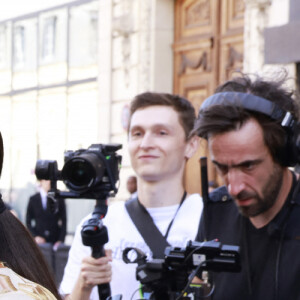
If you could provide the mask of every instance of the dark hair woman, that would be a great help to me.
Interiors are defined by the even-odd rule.
[[[8,299],[60,299],[55,283],[46,263],[38,247],[28,231],[25,227],[6,207],[0,195],[0,294]],[[0,176],[2,169],[4,152],[3,147],[3,140],[0,132]]]

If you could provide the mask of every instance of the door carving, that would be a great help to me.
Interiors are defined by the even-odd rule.
[[[212,94],[215,89],[219,84],[232,77],[236,71],[242,71],[243,61],[243,46],[244,4],[244,0],[177,0],[175,3],[175,32],[173,49],[174,53],[174,93],[184,96],[191,101],[197,112],[205,98]],[[208,151],[206,141],[201,141],[200,146],[196,154],[188,163],[185,175],[185,183],[187,191],[191,193],[196,192],[201,192],[200,179],[200,166],[198,161],[201,156],[208,156]],[[219,181],[212,163],[208,160],[208,174],[209,180],[215,180]]]

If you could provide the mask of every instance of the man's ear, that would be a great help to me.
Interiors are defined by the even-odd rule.
[[[185,157],[188,159],[192,157],[197,150],[199,146],[199,140],[200,140],[198,136],[192,136],[187,142],[186,150],[185,153]]]

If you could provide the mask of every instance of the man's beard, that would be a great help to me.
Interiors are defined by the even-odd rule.
[[[281,167],[275,164],[272,172],[267,182],[263,188],[262,192],[264,196],[260,197],[256,192],[251,192],[243,191],[236,196],[235,199],[240,200],[251,198],[256,199],[256,203],[249,206],[237,206],[241,214],[246,217],[254,217],[265,212],[274,205],[277,199],[280,190],[282,185],[283,175],[283,171]]]

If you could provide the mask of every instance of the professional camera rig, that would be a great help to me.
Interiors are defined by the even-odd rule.
[[[96,199],[96,204],[91,218],[84,222],[81,233],[83,244],[92,248],[92,256],[96,258],[106,255],[105,254],[103,245],[108,242],[108,236],[107,229],[103,224],[102,220],[105,216],[107,212],[107,201],[108,197],[114,197],[118,190],[117,183],[119,179],[119,173],[121,162],[121,156],[115,152],[123,147],[119,144],[93,144],[87,149],[80,149],[76,151],[66,151],[64,158],[65,163],[61,171],[57,168],[57,161],[51,160],[38,160],[36,164],[35,173],[38,179],[50,180],[51,188],[47,197],[51,199],[54,206],[58,198],[91,199]],[[100,299],[108,299],[111,294],[109,284],[100,284],[98,290]],[[57,181],[62,180],[70,191],[61,191],[57,189]]]
[[[165,251],[165,259],[155,259],[148,261],[146,255],[140,250],[136,248],[126,248],[123,253],[123,260],[127,263],[137,263],[136,276],[143,286],[142,289],[144,296],[149,297],[144,299],[166,300],[181,299],[191,299],[186,297],[182,298],[188,289],[192,280],[196,275],[202,279],[202,271],[227,272],[239,272],[241,268],[240,263],[240,255],[238,246],[224,245],[215,240],[205,242],[188,242],[186,248],[172,247],[167,247]],[[207,298],[213,291],[213,286],[208,294],[204,295],[204,288],[198,289],[198,299]],[[134,259],[130,259],[133,255]]]

